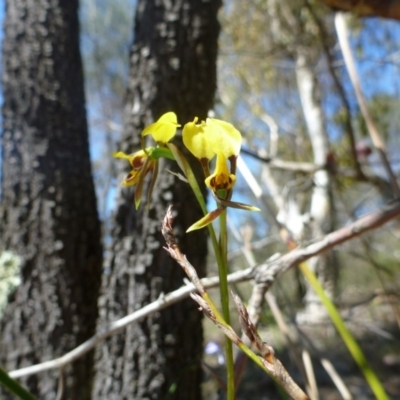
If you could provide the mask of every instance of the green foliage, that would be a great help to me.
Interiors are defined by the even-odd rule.
[[[36,400],[36,397],[19,384],[16,380],[10,378],[6,371],[4,370],[0,367],[0,383],[10,392],[16,395],[19,399],[24,400]]]
[[[348,329],[333,302],[329,298],[313,272],[308,267],[306,263],[303,263],[299,266],[302,272],[321,300],[326,308],[332,321],[347,347],[353,358],[357,363],[370,387],[376,396],[377,399],[382,400],[387,400],[389,399],[379,379],[370,367],[364,354],[354,337]]]

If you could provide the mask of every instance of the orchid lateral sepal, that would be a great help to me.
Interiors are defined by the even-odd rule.
[[[221,215],[222,213],[226,208],[226,207],[221,206],[216,209],[208,213],[202,218],[189,227],[186,231],[187,233],[196,230],[201,229],[205,227],[211,223]]]
[[[134,200],[136,211],[139,207],[141,202],[141,200],[143,189],[144,179],[146,174],[145,173],[141,173],[138,180],[134,194]],[[147,171],[146,170],[147,167],[150,162],[157,163],[152,160],[148,157],[147,157],[145,161],[145,163],[143,167],[143,171]]]
[[[212,192],[213,197],[216,201],[218,203],[222,206],[226,208],[232,208],[244,210],[248,211],[259,212],[262,210],[257,207],[238,202],[236,202],[221,198],[216,193]]]
[[[122,183],[123,186],[133,186],[137,185],[139,181],[141,176],[145,175],[151,171],[154,166],[155,161],[149,158],[147,154],[144,150],[140,150],[136,152],[131,154],[127,154],[121,151],[112,153],[114,157],[128,160],[132,168],[132,169],[125,178]]]
[[[158,161],[156,161],[154,166],[152,174],[151,179],[148,190],[147,197],[147,211],[150,207],[151,202],[152,194],[158,175],[159,169],[159,165]]]

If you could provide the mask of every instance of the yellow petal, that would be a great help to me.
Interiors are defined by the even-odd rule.
[[[177,115],[173,112],[167,112],[160,117],[156,122],[146,127],[142,132],[142,136],[152,135],[154,140],[158,143],[167,143],[175,134],[177,128],[181,126],[177,121]]]
[[[133,155],[129,155],[121,151],[117,152],[113,152],[112,154],[114,158],[120,158],[130,160],[132,156]]]
[[[204,158],[209,160],[213,158],[215,154],[215,152],[211,144],[210,132],[207,129],[206,124],[203,120],[200,124],[197,124],[198,118],[196,117],[193,122],[190,122],[185,125],[182,133],[183,137],[183,141],[188,150],[196,157],[199,159],[203,159]]]
[[[242,140],[240,132],[231,124],[221,120],[209,118],[204,122],[203,120],[200,124],[196,124],[198,118],[195,118],[194,121],[186,124],[183,129],[183,140],[186,147],[199,159],[205,158],[209,160],[213,158],[218,153],[222,153],[226,159],[234,155],[236,156],[239,154]]]
[[[127,159],[130,163],[132,167],[136,170],[141,168],[148,156],[144,150],[140,150],[136,152],[129,155],[123,152],[113,152],[113,157],[118,158]]]
[[[241,133],[231,124],[222,120],[210,118],[206,121],[208,128],[212,133],[210,135],[212,145],[216,152],[223,154],[226,159],[234,155],[236,156],[239,154],[242,140]]]

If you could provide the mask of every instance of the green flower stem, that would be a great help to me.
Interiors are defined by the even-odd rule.
[[[219,218],[220,224],[220,240],[219,245],[221,257],[221,263],[218,264],[220,287],[220,295],[224,319],[229,326],[230,324],[229,295],[227,275],[228,277],[228,268],[227,253],[228,247],[227,218],[226,208],[221,214]],[[227,400],[233,400],[235,395],[234,372],[234,365],[232,343],[230,339],[226,337],[225,340],[226,365],[227,371]]]
[[[0,367],[0,383],[7,389],[12,393],[16,395],[19,398],[23,400],[36,400],[36,397],[22,386],[19,383],[19,382],[11,378],[7,373],[7,372]]]
[[[220,215],[221,235],[221,240],[219,244],[212,224],[207,225],[217,262],[219,274],[221,299],[224,319],[229,324],[230,319],[229,306],[229,298],[227,276],[227,235],[226,210]],[[205,216],[207,212],[205,200],[192,169],[184,156],[175,145],[168,143],[167,145],[181,169],[184,173]],[[234,400],[234,364],[233,359],[232,344],[230,340],[226,339],[225,345],[227,368],[227,400]]]
[[[378,400],[390,400],[386,393],[378,378],[369,365],[362,351],[353,336],[347,328],[337,309],[325,292],[314,273],[309,269],[307,263],[300,263],[299,268],[321,300],[329,314],[331,319],[340,335],[345,343],[349,351],[363,373],[371,389]]]
[[[214,228],[212,224],[207,225],[217,262],[220,282],[220,294],[224,320],[230,325],[229,299],[229,295],[227,277],[228,274],[227,269],[227,235],[226,210],[224,210],[220,216],[220,235],[221,235],[219,244],[218,242]],[[227,400],[233,400],[235,395],[234,374],[234,365],[232,343],[229,338],[225,338],[225,350],[227,373]],[[207,214],[207,210],[204,198],[193,173],[193,172],[189,166],[185,171],[188,181],[205,215]]]

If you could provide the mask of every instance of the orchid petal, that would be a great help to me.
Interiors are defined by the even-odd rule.
[[[167,112],[160,117],[157,121],[150,125],[145,128],[142,132],[142,136],[152,135],[153,139],[158,143],[167,143],[175,135],[177,128],[181,126],[177,121],[177,115],[173,112]]]
[[[183,141],[185,145],[193,155],[199,159],[204,159],[204,158],[209,160],[213,158],[215,154],[215,149],[213,148],[211,139],[210,132],[207,128],[206,124],[203,120],[201,123],[197,124],[198,118],[196,117],[193,122],[190,122],[185,125],[182,133],[183,137]]]
[[[231,124],[221,120],[217,119],[208,118],[205,122],[197,123],[198,119],[197,116],[192,123],[190,122],[185,125],[183,129],[183,140],[185,145],[193,155],[199,159],[211,159],[218,153],[222,153],[226,159],[232,156],[237,156],[239,153],[242,140],[240,132]]]

